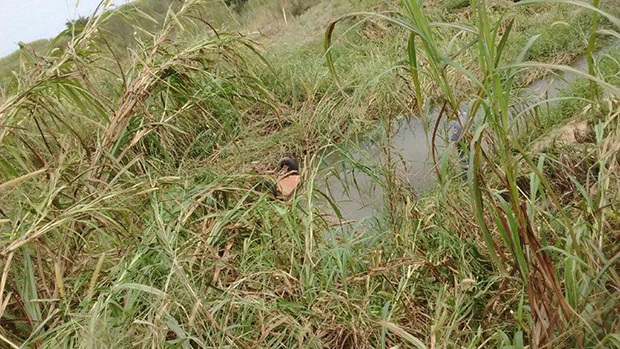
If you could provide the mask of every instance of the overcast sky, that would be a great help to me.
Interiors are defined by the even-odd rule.
[[[26,43],[41,39],[50,39],[66,28],[65,24],[68,19],[74,19],[83,16],[90,16],[101,0],[56,0],[0,0],[1,5],[0,12],[0,57],[6,56],[18,48],[17,43],[21,41]],[[129,2],[128,0],[114,0],[114,5],[120,5]]]

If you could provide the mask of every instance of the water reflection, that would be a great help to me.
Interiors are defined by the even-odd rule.
[[[322,186],[338,206],[343,219],[357,221],[373,216],[380,211],[383,205],[383,185],[385,179],[382,174],[382,170],[387,163],[386,151],[387,143],[385,135],[379,139],[362,142],[355,151],[351,151],[344,157],[340,155],[331,155],[326,162],[334,169],[321,181]],[[402,117],[392,126],[390,144],[392,163],[396,170],[397,175],[406,181],[416,193],[435,187],[436,177],[432,157],[431,138],[427,133],[423,123],[418,117]],[[436,155],[439,162],[448,142],[450,129],[452,124],[442,124],[435,141]],[[329,213],[336,215],[332,209],[328,209]]]
[[[331,171],[321,180],[320,187],[329,194],[337,206],[344,220],[359,221],[369,217],[378,217],[383,207],[383,187],[384,179],[381,170],[387,163],[385,153],[386,143],[385,136],[361,143],[356,150],[350,151],[345,155],[332,155],[326,162]],[[392,163],[396,166],[399,176],[406,179],[414,192],[419,193],[432,188],[437,184],[432,160],[430,130],[432,126],[426,129],[419,118],[409,116],[399,118],[392,127],[391,148]],[[562,91],[580,77],[573,73],[562,72],[540,80],[519,92],[514,104],[510,110],[510,115],[519,117],[511,121],[516,131],[523,126],[527,126],[530,108],[543,102],[546,107],[554,106]],[[466,122],[472,103],[461,105],[460,121],[446,121],[439,125],[439,130],[436,142],[436,156],[439,163],[444,152],[457,148],[447,146],[459,139],[462,127]],[[570,66],[580,72],[588,72],[587,59],[584,57]],[[464,153],[452,151],[453,158],[461,157],[458,162],[463,170],[466,166]],[[600,57],[610,50],[618,47],[619,41],[596,53],[594,57]],[[484,116],[481,107],[473,118],[479,123]],[[337,216],[335,211],[327,204],[326,211],[333,217]],[[428,117],[432,121],[437,119],[437,109]]]

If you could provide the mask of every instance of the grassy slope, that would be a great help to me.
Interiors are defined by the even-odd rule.
[[[3,136],[1,183],[45,167],[47,175],[0,187],[0,207],[0,234],[9,277],[3,295],[13,292],[2,318],[2,336],[15,343],[37,343],[47,346],[137,346],[186,345],[249,347],[303,346],[314,347],[389,347],[417,337],[430,346],[498,346],[518,343],[520,336],[532,336],[533,320],[522,284],[494,270],[477,225],[472,220],[471,200],[465,183],[456,179],[447,182],[443,192],[431,193],[419,200],[409,199],[407,187],[393,186],[391,215],[350,228],[329,225],[321,219],[313,182],[317,150],[376,127],[384,116],[412,110],[414,102],[407,71],[390,69],[406,60],[406,36],[400,31],[379,21],[369,21],[340,38],[335,49],[337,69],[350,96],[339,95],[323,59],[323,31],[330,21],[352,10],[386,10],[380,3],[370,2],[323,1],[285,22],[271,2],[257,3],[244,14],[234,15],[220,8],[202,16],[218,16],[220,26],[262,33],[257,40],[271,70],[242,45],[214,40],[195,54],[183,51],[206,37],[207,30],[186,23],[187,38],[169,40],[150,66],[163,83],[153,85],[117,141],[117,148],[129,149],[120,164],[100,162],[110,174],[103,186],[87,179],[93,151],[101,146],[106,119],[90,110],[100,103],[107,116],[121,109],[124,94],[115,60],[102,50],[97,65],[71,61],[61,69],[86,72],[87,80],[77,79],[97,103],[74,98],[67,80],[48,84],[51,74],[41,72],[45,88],[35,91],[24,104],[4,110],[18,129]],[[587,255],[569,270],[571,260],[558,253],[553,260],[565,274],[563,285],[574,279],[584,292],[580,305],[584,321],[571,324],[569,331],[559,331],[558,345],[571,345],[580,332],[588,344],[604,345],[605,336],[618,331],[618,324],[608,316],[614,313],[617,277],[611,268],[601,271],[600,266],[617,252],[602,234],[600,245],[590,246],[590,230],[617,232],[612,214],[586,200],[573,198],[575,227],[581,228]],[[534,10],[513,9],[499,1],[492,16],[516,16],[514,35],[503,59],[510,61],[532,34],[543,33],[528,59],[566,64],[584,52],[589,17],[569,6],[545,5]],[[304,160],[306,183],[304,191],[292,202],[280,202],[247,190],[272,169],[275,159],[288,154]],[[428,14],[441,20],[468,22],[474,15],[458,1],[427,3]],[[129,81],[138,81],[148,50],[137,44],[138,59],[129,52],[121,63]],[[537,132],[544,132],[584,106],[573,103],[542,117],[546,124]],[[613,132],[595,143],[594,163],[613,158],[604,142],[612,142]],[[463,79],[451,78],[461,99],[469,99],[473,88]],[[28,110],[45,103],[51,111],[36,111],[43,138]],[[612,79],[617,69],[612,59],[605,64],[604,75]],[[586,169],[583,184],[598,177],[599,167]],[[440,99],[430,80],[423,83],[430,98]],[[524,84],[541,75],[542,71],[522,76]],[[448,30],[437,34],[443,44],[452,37]],[[473,64],[474,56],[463,55],[462,64]],[[591,189],[600,195],[608,189],[602,184]],[[612,189],[604,199],[612,203],[616,194]],[[25,240],[29,242],[10,251],[11,244]],[[604,108],[593,116],[606,120]],[[170,56],[182,52],[178,61]]]
[[[19,71],[20,61],[20,51],[15,51],[9,55],[4,57],[0,59],[0,80],[5,79],[3,78],[10,76],[14,72]],[[41,40],[38,40],[28,44],[25,46],[24,50],[29,51],[33,51],[42,54],[48,49],[49,41],[45,39]]]
[[[161,21],[170,6],[175,1],[165,0],[156,1],[148,0],[137,0],[128,5],[124,5],[118,8],[119,13],[127,13],[129,16],[116,16],[108,21],[100,28],[102,35],[108,40],[110,44],[121,52],[128,48],[134,47],[136,36],[133,26],[137,26],[147,31],[154,31],[159,26],[150,20],[134,15],[138,11],[148,13],[150,17],[156,21]],[[68,40],[72,35],[69,30],[65,30],[65,32],[60,34],[57,40],[52,40],[42,39],[31,43],[27,43],[24,54],[31,55],[33,50],[39,54],[43,55],[56,48],[64,48]],[[14,72],[20,72],[20,57],[22,49],[20,49],[7,56],[0,59],[0,81],[4,80]]]

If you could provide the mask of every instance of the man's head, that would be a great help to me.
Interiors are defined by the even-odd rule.
[[[299,167],[296,161],[289,157],[284,157],[278,161],[278,166],[279,170],[285,170],[286,173],[292,172],[297,173],[299,173]]]

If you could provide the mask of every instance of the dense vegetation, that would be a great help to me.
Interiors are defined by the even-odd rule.
[[[72,23],[54,40],[35,43],[0,61],[0,342],[2,347],[322,347],[330,348],[567,347],[620,347],[619,301],[620,297],[619,251],[620,51],[613,49],[593,54],[620,38],[620,6],[617,2],[449,0],[383,2],[376,0],[296,1],[255,0],[231,2],[187,1],[139,1],[113,10],[102,7],[96,15]],[[439,119],[455,119],[463,102],[471,104],[469,116],[459,143],[469,162],[465,179],[449,149],[436,155],[437,187],[421,193],[409,185],[389,144],[396,115],[415,114],[426,122],[430,140]],[[335,152],[345,166],[368,174],[382,189],[384,205],[369,220],[348,222],[321,183],[332,167],[324,158]],[[589,69],[549,106],[527,104],[515,128],[514,106],[523,103],[519,90],[549,73],[574,70],[566,65],[586,55]],[[275,199],[259,185],[273,174],[278,157],[293,156],[302,162],[304,183],[292,200]],[[350,154],[361,137],[384,144],[383,166],[368,166]]]

